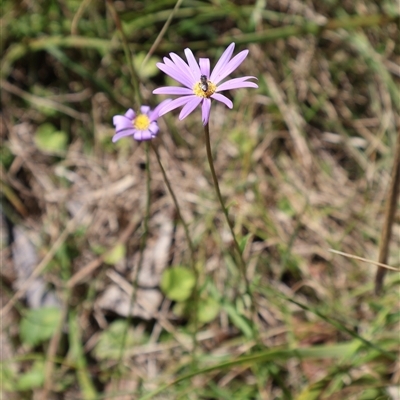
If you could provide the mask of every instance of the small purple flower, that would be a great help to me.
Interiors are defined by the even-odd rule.
[[[132,135],[135,140],[142,141],[150,140],[158,134],[159,129],[157,119],[160,117],[159,112],[161,108],[171,101],[171,99],[167,99],[162,102],[152,111],[149,106],[140,106],[140,114],[137,115],[131,108],[123,115],[115,115],[113,118],[113,125],[115,126],[116,132],[112,139],[113,143],[124,137]]]
[[[207,58],[200,58],[198,64],[190,48],[186,48],[185,53],[188,64],[175,53],[170,53],[171,59],[164,57],[164,63],[157,63],[157,67],[162,71],[186,87],[176,87],[172,86],[155,89],[152,93],[157,94],[178,95],[181,96],[171,101],[160,110],[160,116],[183,105],[179,118],[181,120],[188,116],[198,105],[202,104],[202,120],[204,125],[208,124],[211,106],[211,98],[223,103],[230,108],[234,107],[232,101],[220,93],[221,91],[247,87],[258,88],[258,85],[253,82],[248,82],[249,79],[257,79],[252,76],[247,76],[229,80],[219,85],[218,84],[238,67],[244,60],[248,54],[248,50],[244,50],[231,59],[236,44],[232,42],[222,55],[210,75],[210,60]]]

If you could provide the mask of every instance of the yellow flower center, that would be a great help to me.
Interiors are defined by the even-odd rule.
[[[144,114],[140,114],[134,119],[133,124],[133,125],[135,129],[143,131],[148,129],[150,124],[150,121],[148,116]]]
[[[205,91],[202,89],[203,83],[200,81],[194,84],[193,91],[195,95],[204,98],[208,98],[216,92],[217,87],[215,84],[208,80],[207,83],[207,90]]]

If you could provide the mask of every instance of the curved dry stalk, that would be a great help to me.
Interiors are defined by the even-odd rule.
[[[351,254],[340,251],[334,250],[335,249],[330,249],[327,251],[340,255],[345,256],[345,257],[361,261],[375,265],[386,269],[391,270],[398,272],[400,272],[400,269],[389,266],[389,265],[374,261],[373,260]]]
[[[385,217],[382,229],[379,250],[378,263],[387,264],[387,261],[392,230],[392,226],[394,222],[394,217],[400,189],[400,132],[398,132],[397,140],[391,176],[391,181],[388,193],[386,206],[385,207]],[[379,265],[375,279],[375,294],[380,294],[382,290],[384,277],[386,273],[387,269]]]

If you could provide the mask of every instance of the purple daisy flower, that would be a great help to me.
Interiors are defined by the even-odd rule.
[[[211,98],[223,103],[230,108],[234,107],[232,101],[220,93],[221,91],[247,87],[258,88],[258,85],[252,82],[247,81],[256,77],[248,76],[232,79],[220,84],[219,83],[237,68],[244,60],[248,54],[248,50],[244,50],[231,59],[235,47],[235,43],[231,43],[222,55],[210,75],[210,60],[207,58],[200,58],[198,64],[192,52],[189,48],[185,49],[187,63],[175,53],[170,53],[171,59],[164,57],[164,63],[157,63],[157,67],[162,71],[186,87],[176,87],[172,86],[155,89],[152,93],[157,94],[178,95],[181,96],[171,101],[160,110],[160,116],[183,105],[179,118],[181,120],[188,116],[198,105],[202,104],[202,120],[204,125],[208,124],[211,106]]]
[[[140,114],[137,115],[131,108],[123,115],[115,115],[113,118],[113,125],[115,126],[116,132],[112,139],[113,143],[124,137],[132,135],[135,140],[142,141],[150,140],[158,134],[159,129],[157,120],[160,116],[159,112],[161,108],[171,101],[171,99],[167,99],[162,102],[153,110],[148,106],[140,106]]]

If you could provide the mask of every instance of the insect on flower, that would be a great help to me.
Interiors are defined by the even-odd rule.
[[[186,62],[175,53],[170,53],[170,58],[164,57],[164,63],[158,63],[157,67],[162,71],[183,85],[185,87],[171,86],[158,88],[153,91],[154,94],[178,95],[179,97],[171,101],[160,109],[160,116],[179,107],[183,106],[179,116],[181,120],[188,116],[195,108],[201,104],[202,108],[202,120],[204,125],[208,124],[211,107],[211,99],[219,101],[225,104],[228,108],[233,108],[232,101],[220,93],[222,91],[247,87],[258,88],[256,83],[249,81],[249,79],[257,79],[253,76],[247,76],[236,78],[220,83],[224,79],[240,65],[248,55],[248,50],[244,50],[232,58],[235,44],[231,43],[221,56],[211,73],[210,72],[210,60],[207,58],[200,58],[198,63],[190,49],[185,49]]]
[[[201,86],[200,86],[203,91],[206,92],[208,91],[208,81],[206,76],[205,75],[201,75],[200,79],[201,83]]]

